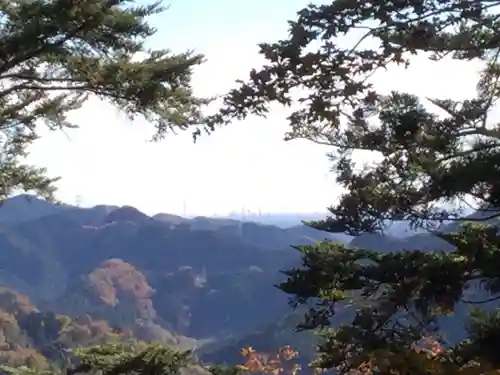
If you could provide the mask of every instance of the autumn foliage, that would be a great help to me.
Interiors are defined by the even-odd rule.
[[[450,357],[448,353],[438,341],[431,337],[425,337],[414,345],[411,351],[392,352],[385,350],[375,350],[368,355],[364,353],[358,357],[354,356],[350,358],[351,371],[352,375],[450,375],[477,375],[481,374],[488,375],[500,375],[500,371],[483,363],[461,363]],[[244,363],[237,367],[246,373],[276,375],[280,374],[297,375],[303,368],[293,360],[298,359],[299,353],[290,346],[282,347],[272,354],[260,353],[250,346],[242,349],[240,353],[245,359]],[[309,365],[310,373],[317,374],[322,373],[327,370]]]
[[[26,314],[31,313],[37,311],[36,307],[32,304],[28,297],[17,292],[10,288],[4,286],[0,286],[0,305],[3,311],[16,315],[21,314]]]
[[[150,298],[154,291],[149,285],[144,275],[137,270],[130,264],[125,262],[120,259],[110,259],[104,262],[89,275],[89,281],[96,290],[103,301],[111,306],[115,306],[118,302],[118,295],[120,292],[133,294],[138,300],[146,300]]]
[[[285,346],[278,349],[274,354],[260,353],[250,346],[248,346],[240,351],[241,355],[245,358],[245,362],[237,367],[241,370],[250,373],[258,373],[276,375],[283,373],[291,375],[296,375],[301,370],[301,366],[293,361],[293,360],[298,358],[299,354],[296,350],[289,346]]]
[[[111,307],[116,307],[122,299],[130,300],[135,306],[141,318],[148,319],[154,319],[156,316],[156,312],[153,308],[151,298],[154,293],[154,289],[149,284],[145,276],[131,264],[119,259],[109,259],[101,264],[88,275],[87,280],[93,291],[104,304]]]

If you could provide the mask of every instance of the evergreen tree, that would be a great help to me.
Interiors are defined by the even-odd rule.
[[[352,307],[353,321],[334,330],[324,329],[325,342],[319,347],[318,365],[345,373],[355,370],[379,374],[400,373],[424,374],[435,372],[451,374],[466,371],[483,373],[500,369],[500,310],[484,311],[474,309],[466,326],[467,340],[438,347],[439,318],[461,307],[479,306],[500,298],[500,240],[497,227],[479,224],[489,219],[492,225],[500,214],[500,126],[491,113],[500,96],[500,24],[499,1],[447,0],[338,0],[326,5],[311,5],[299,11],[286,39],[259,45],[267,63],[262,69],[251,71],[250,79],[228,94],[216,121],[224,123],[253,114],[265,116],[272,103],[301,105],[289,116],[290,129],[286,139],[303,138],[332,147],[332,160],[338,183],[346,191],[329,210],[331,214],[326,220],[311,223],[312,227],[331,232],[345,232],[354,235],[370,232],[382,232],[392,220],[407,220],[414,226],[428,229],[455,246],[455,251],[407,251],[396,253],[357,250],[330,243],[301,247],[303,267],[286,271],[288,279],[279,287],[292,296],[293,305],[313,304],[302,328],[328,327],[337,310]],[[412,56],[418,53],[436,61],[447,58],[482,62],[483,69],[478,80],[477,92],[467,100],[459,101],[443,98],[420,98],[401,91],[383,95],[369,81],[374,72],[391,66],[412,64]],[[359,151],[371,152],[377,162],[361,168],[355,163]],[[459,223],[457,233],[445,234],[440,231],[444,220]],[[466,217],[462,209],[474,202],[481,211],[476,217]],[[471,285],[481,288],[473,301],[463,296]],[[429,339],[433,340],[428,350],[423,350]],[[359,37],[354,44],[347,45],[355,36]]]
[[[120,375],[129,374],[170,375],[178,375],[181,369],[186,368],[192,365],[190,351],[182,352],[171,349],[161,345],[137,345],[107,344],[104,345],[74,350],[76,358],[76,365],[67,371],[67,375],[86,374]]]
[[[72,362],[64,369],[52,368],[44,372],[28,366],[16,367],[0,366],[0,372],[13,375],[55,375],[59,374],[72,375],[83,374],[90,375],[94,374],[109,375],[143,374],[154,375],[178,375],[184,369],[190,369],[193,365],[190,351],[181,352],[158,344],[147,345],[143,343],[131,344],[107,343],[109,344],[71,350]]]
[[[46,176],[45,170],[26,165],[23,161],[27,148],[39,135],[41,126],[45,125],[52,129],[62,129],[74,126],[66,118],[67,113],[81,107],[91,94],[111,103],[132,118],[141,117],[153,124],[156,130],[155,139],[161,138],[168,130],[193,128],[196,135],[203,127],[201,110],[210,100],[194,96],[190,84],[192,67],[202,63],[203,56],[189,52],[176,54],[166,50],[147,50],[145,43],[157,31],[147,23],[147,17],[164,11],[159,2],[120,0],[0,0],[0,129],[3,144],[0,167],[0,200],[19,190],[33,191],[48,198],[52,197],[54,180]]]

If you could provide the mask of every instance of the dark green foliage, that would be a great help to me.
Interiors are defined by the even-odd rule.
[[[32,340],[35,347],[38,347],[55,342],[59,337],[66,327],[64,327],[64,320],[59,316],[52,312],[46,312],[42,313],[33,313],[18,317],[19,324],[27,333]]]
[[[61,373],[56,368],[48,370],[41,370],[34,368],[26,366],[11,367],[11,366],[0,365],[0,372],[1,370],[4,374],[17,375],[55,375]]]
[[[357,233],[364,230],[380,229],[384,219],[403,218],[418,222],[420,218],[441,220],[456,217],[436,206],[436,200],[460,198],[468,194],[490,203],[495,203],[496,183],[493,179],[497,165],[494,151],[499,135],[497,130],[485,126],[488,113],[496,98],[495,84],[500,71],[497,61],[496,24],[496,13],[487,13],[496,1],[465,1],[424,2],[420,1],[385,2],[352,0],[334,2],[330,5],[311,6],[300,11],[298,20],[290,23],[290,38],[271,44],[261,44],[261,51],[270,63],[260,71],[252,71],[250,80],[226,96],[226,106],[220,113],[221,121],[253,113],[264,114],[269,110],[269,104],[276,101],[288,106],[294,98],[302,103],[302,108],[292,113],[289,118],[291,128],[286,138],[303,138],[335,147],[334,158],[339,183],[349,189],[337,206],[330,208],[336,220],[317,224],[322,228]],[[443,118],[427,110],[417,97],[403,93],[379,95],[367,80],[374,71],[392,64],[410,64],[410,56],[417,51],[435,51],[440,59],[445,55],[468,60],[481,56],[486,65],[479,82],[477,97],[461,102],[429,98],[430,103],[449,114]],[[353,31],[366,25],[366,36],[380,42],[380,51],[336,44],[333,38]],[[353,151],[375,151],[383,160],[375,169],[357,171],[353,167]],[[461,26],[461,31],[453,35],[441,30],[445,26]],[[382,24],[378,27],[369,28],[366,22],[373,18]],[[436,14],[443,14],[443,20],[437,21],[432,18]],[[316,50],[311,44],[321,39],[320,47]],[[433,37],[422,38],[433,30]],[[464,144],[465,140],[472,140],[472,144]],[[296,89],[309,89],[304,93]],[[343,120],[347,126],[339,126]],[[474,140],[476,135],[484,136]]]
[[[268,63],[260,70],[251,71],[249,80],[228,94],[217,120],[223,123],[252,114],[265,115],[274,101],[286,105],[300,101],[301,107],[290,115],[288,139],[302,138],[333,147],[332,158],[338,184],[346,191],[330,210],[331,218],[310,225],[331,232],[346,232],[354,235],[383,231],[388,221],[406,219],[415,226],[435,230],[444,221],[482,221],[500,216],[500,127],[490,115],[499,98],[500,52],[498,1],[431,1],[411,0],[397,1],[339,0],[327,5],[311,5],[298,12],[297,20],[290,23],[288,39],[260,46]],[[315,303],[306,322],[307,329],[329,324],[338,311],[351,308],[353,318],[350,323],[325,333],[325,344],[320,347],[320,365],[346,373],[368,359],[370,354],[382,350],[387,360],[389,353],[408,353],[422,337],[437,335],[441,317],[460,308],[495,301],[499,298],[499,240],[496,227],[467,225],[454,234],[438,236],[457,247],[454,251],[384,253],[351,249],[327,243],[299,248],[303,256],[303,267],[287,271],[288,280],[280,288],[293,296],[296,304]],[[408,65],[417,51],[435,60],[446,58],[482,61],[483,68],[478,81],[476,95],[462,101],[427,98],[423,100],[407,93],[395,92],[382,96],[369,82],[369,77],[379,69],[398,64]],[[473,361],[499,368],[500,327],[498,313],[496,309],[490,313],[471,313],[467,339],[461,343],[447,343],[449,351],[442,355],[451,373]],[[360,151],[371,151],[375,162],[362,168],[354,167]],[[473,202],[480,210],[480,216],[465,218],[462,209]],[[363,35],[354,45],[338,41],[342,35]],[[465,294],[475,294],[473,301]],[[453,203],[456,209],[442,204]]]
[[[241,369],[235,366],[219,365],[211,365],[206,368],[211,374],[216,375],[240,375],[244,372]]]
[[[171,375],[180,374],[182,369],[187,369],[193,366],[190,352],[182,352],[159,345],[153,344],[148,345],[130,344],[114,344],[108,343],[108,344],[72,350],[73,358],[66,368],[59,368],[55,367],[41,371],[28,366],[18,367],[1,366],[0,371],[14,375],[43,374],[63,374],[67,375],[78,374],[93,375],[91,374],[114,375],[137,374],[160,375]]]
[[[287,271],[288,281],[281,286],[282,290],[294,295],[294,303],[301,304],[313,299],[319,303],[306,314],[306,321],[300,327],[304,329],[328,326],[330,321],[346,303],[357,307],[352,325],[341,326],[333,336],[326,335],[327,340],[320,348],[322,365],[329,367],[346,362],[346,355],[354,350],[372,350],[383,348],[394,350],[410,348],[424,336],[436,334],[439,327],[438,318],[452,313],[458,304],[472,306],[485,304],[497,299],[500,283],[497,267],[500,257],[500,239],[497,234],[498,228],[468,225],[459,234],[439,235],[457,248],[452,252],[423,252],[417,251],[394,253],[381,253],[326,244],[300,248],[303,254],[304,268]],[[498,352],[489,348],[496,345],[498,330],[498,311],[494,310],[490,315],[481,313],[473,315],[468,330],[470,340],[458,344],[456,352],[464,361],[482,359],[498,365]],[[474,291],[472,297],[464,295],[464,291],[473,285],[481,287]]]
[[[135,345],[111,344],[75,350],[74,353],[76,356],[78,364],[73,368],[68,371],[68,375],[77,374],[97,374],[110,375],[133,374],[163,375],[170,374],[178,374],[181,369],[187,367],[191,364],[191,356],[190,352],[181,352],[158,345],[150,345],[142,347]]]
[[[61,129],[73,127],[66,117],[67,113],[81,107],[91,94],[111,103],[123,111],[131,118],[142,117],[153,124],[156,129],[155,139],[161,138],[168,130],[183,129],[203,124],[201,110],[210,100],[194,96],[190,85],[192,68],[202,62],[203,56],[192,53],[174,54],[167,50],[150,50],[145,47],[145,41],[157,31],[146,22],[146,17],[163,11],[159,2],[149,3],[142,1],[108,0],[0,0],[0,130],[5,141],[1,154],[0,173],[2,177],[0,198],[4,198],[16,190],[32,190],[45,197],[52,198],[54,180],[46,176],[44,170],[24,165],[20,160],[26,153],[26,147],[38,137],[40,126],[44,124],[51,129]]]

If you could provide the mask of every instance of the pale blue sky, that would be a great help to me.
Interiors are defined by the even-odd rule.
[[[72,204],[79,195],[83,206],[102,204],[132,205],[149,214],[164,212],[182,214],[185,206],[189,215],[222,215],[244,208],[251,211],[274,212],[321,212],[340,194],[329,171],[330,166],[326,156],[328,149],[304,141],[282,142],[286,128],[285,111],[276,109],[267,120],[252,118],[220,130],[196,144],[192,143],[190,134],[173,135],[158,144],[146,143],[154,130],[144,122],[131,123],[106,104],[90,101],[86,106],[72,115],[81,128],[62,134],[51,133],[46,135],[34,145],[29,160],[38,165],[47,167],[50,175],[62,177],[57,198]],[[257,43],[274,40],[286,35],[288,19],[294,18],[295,12],[310,2],[301,0],[238,0],[170,0],[170,10],[152,20],[160,31],[150,43],[155,47],[167,47],[177,51],[192,49],[205,54],[208,62],[195,70],[194,87],[200,95],[220,94],[229,89],[237,78],[245,78],[251,68],[263,63],[257,52]],[[385,89],[403,89],[424,95],[439,96],[445,95],[462,96],[474,89],[476,75],[465,72],[463,64],[447,62],[437,68],[422,60],[408,71],[393,69],[375,77],[377,84]]]

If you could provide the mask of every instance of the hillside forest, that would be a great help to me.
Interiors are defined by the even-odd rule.
[[[233,88],[216,99],[196,96],[192,87],[193,70],[205,62],[201,53],[146,49],[146,42],[158,32],[147,20],[169,10],[161,1],[105,0],[0,0],[0,261],[0,374],[5,375],[175,375],[304,374],[413,375],[498,374],[500,370],[500,247],[500,124],[494,111],[500,96],[500,0],[338,0],[305,6],[282,28],[288,32],[282,40],[263,41],[258,47],[266,63],[235,83]],[[268,115],[276,106],[291,109],[284,141],[300,139],[329,147],[332,170],[342,194],[328,209],[328,217],[287,226],[209,217],[186,218],[166,213],[150,216],[133,207],[104,205],[84,209],[57,201],[56,179],[25,161],[30,147],[46,129],[60,133],[75,126],[68,115],[96,96],[132,119],[143,119],[152,127],[152,141],[160,142],[171,133],[190,132],[194,142],[242,119]],[[479,66],[475,91],[462,100],[435,96],[431,86],[424,97],[401,91],[381,92],[371,79],[374,74],[394,66],[411,67],[417,55],[436,64],[455,60]],[[361,165],[355,161],[360,153],[371,155],[374,162]],[[302,199],[317,194],[313,183]]]

